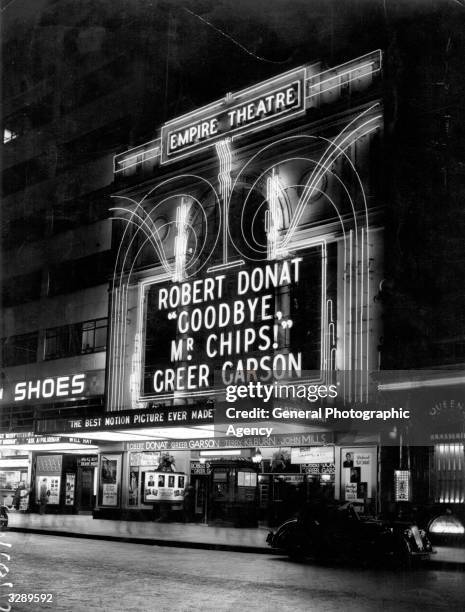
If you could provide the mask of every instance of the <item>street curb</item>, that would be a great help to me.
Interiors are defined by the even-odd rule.
[[[80,533],[58,530],[41,529],[17,527],[9,527],[8,531],[13,532],[32,533],[42,535],[47,535],[105,541],[121,542],[155,546],[176,547],[194,549],[224,551],[261,554],[274,554],[271,548],[247,546],[242,545],[219,544],[200,542],[194,542],[174,540],[168,540],[152,538],[144,538],[125,536],[118,536]]]
[[[123,542],[128,543],[152,546],[160,546],[191,549],[223,551],[273,555],[280,554],[270,548],[228,544],[218,544],[202,542],[195,542],[175,540],[168,540],[153,538],[145,538],[125,536],[117,536],[97,534],[88,534],[77,532],[33,528],[15,527],[9,527],[8,531],[75,538],[80,538],[101,541]],[[453,571],[460,571],[465,572],[465,562],[443,561],[437,561],[433,557],[422,566],[425,569],[430,570]]]

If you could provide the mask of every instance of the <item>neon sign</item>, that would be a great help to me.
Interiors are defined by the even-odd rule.
[[[221,100],[167,123],[162,130],[162,136],[117,155],[114,159],[114,173],[125,172],[147,162],[164,164],[205,148],[229,134],[233,139],[240,135],[267,127],[275,122],[285,120],[308,110],[336,100],[349,88],[353,91],[363,90],[370,86],[375,76],[380,73],[382,64],[381,51],[377,50],[340,65],[321,71],[318,63],[310,64],[233,94],[229,94]],[[168,134],[172,137],[171,145],[167,138]]]
[[[320,370],[323,343],[321,322],[322,304],[326,298],[326,287],[323,281],[322,247],[315,247],[302,256],[254,266],[244,264],[238,269],[177,284],[152,284],[146,287],[145,312],[145,337],[142,400],[159,399],[187,394],[209,394],[228,385],[246,382],[250,372],[260,381],[300,378],[302,370]],[[329,256],[325,266],[334,260]]]
[[[223,100],[183,116],[165,124],[161,131],[161,164],[179,159],[195,151],[211,146],[228,135],[234,138],[260,126],[265,127],[279,121],[286,120],[299,114],[305,112],[304,86],[307,68],[302,67],[235,94],[229,94]]]
[[[56,401],[73,400],[83,397],[88,397],[102,395],[104,391],[104,370],[99,370],[30,379],[13,381],[7,386],[1,390],[0,405],[13,405],[26,404],[39,401],[43,403],[48,403]]]

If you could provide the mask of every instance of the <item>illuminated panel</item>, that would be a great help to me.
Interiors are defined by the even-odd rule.
[[[42,378],[31,378],[24,380],[16,380],[3,387],[0,397],[0,407],[10,405],[22,405],[37,402],[46,403],[64,400],[73,400],[100,395],[104,393],[104,370],[96,370],[69,375],[53,376]]]
[[[451,515],[441,515],[432,521],[429,527],[429,532],[433,534],[442,535],[462,535],[465,533],[465,529],[463,525],[460,520],[456,517]]]
[[[317,106],[325,102],[330,102],[347,92],[352,92],[364,88],[370,83],[373,76],[380,72],[382,64],[382,55],[380,50],[378,50],[355,59],[343,64],[311,76],[307,80],[307,88],[306,105],[308,109]]]
[[[452,443],[450,444],[437,444],[434,449],[436,484],[436,500],[440,503],[464,503],[465,499],[465,481],[464,466],[465,462],[464,445],[460,443]]]
[[[180,284],[155,283],[145,287],[144,332],[141,401],[213,395],[226,385],[240,382],[253,370],[258,380],[267,381],[275,379],[299,379],[305,371],[321,372],[327,365],[329,347],[325,327],[327,320],[327,307],[337,296],[327,294],[327,277],[334,279],[336,262],[336,246],[323,244],[309,249],[297,257],[255,266],[248,264],[235,268],[227,269]]]
[[[280,215],[280,210],[279,199],[281,190],[278,177],[273,169],[272,175],[267,180],[267,199],[269,203],[269,208],[266,212],[266,218],[265,220],[267,236],[267,256],[269,260],[274,260],[277,256],[277,248],[280,235],[280,231],[282,227],[282,215]]]
[[[229,136],[233,138],[296,116],[305,112],[304,87],[306,68],[301,67],[254,86],[232,94],[228,94],[226,98],[166,123],[161,129],[161,140],[162,146],[160,163],[163,164],[189,156],[193,151],[198,152],[210,147],[219,140]]]
[[[173,279],[174,282],[181,282],[184,278],[186,261],[187,245],[188,206],[187,205],[184,198],[181,198],[181,204],[176,211],[176,222],[177,234],[175,238],[174,248],[175,254],[175,269]]]
[[[159,138],[117,155],[114,158],[114,174],[133,168],[143,163],[152,159],[156,159],[160,156],[161,148],[161,143]]]
[[[395,470],[394,475],[395,499],[396,502],[406,502],[410,501],[411,493],[410,470]]]
[[[230,145],[230,139],[227,138],[216,143],[216,149],[220,167],[218,177],[219,189],[222,205],[222,213],[223,257],[223,263],[228,264],[228,211],[232,182],[231,178],[232,160],[232,153]]]

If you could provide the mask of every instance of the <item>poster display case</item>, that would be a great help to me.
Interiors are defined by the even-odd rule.
[[[74,505],[75,499],[75,485],[76,475],[73,473],[66,473],[66,480],[65,505],[71,506]]]
[[[341,496],[344,501],[353,502],[359,502],[363,503],[376,497],[376,487],[377,451],[376,447],[353,447],[351,448],[341,448]]]
[[[165,502],[165,501],[182,503],[184,498],[186,483],[186,474],[174,472],[162,472],[142,470],[143,494],[143,502],[148,503]]]
[[[60,502],[61,480],[61,476],[58,475],[48,476],[41,475],[36,477],[36,502],[40,504],[40,497],[44,491],[48,499],[48,504],[53,505],[58,505]]]
[[[100,476],[99,501],[101,506],[116,507],[119,505],[121,481],[121,472],[122,458],[121,454],[102,454],[100,457],[100,465],[99,472]]]

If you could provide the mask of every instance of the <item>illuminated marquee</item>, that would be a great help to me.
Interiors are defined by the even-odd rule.
[[[233,272],[224,271],[191,281],[166,285],[153,284],[147,287],[145,319],[145,341],[142,400],[172,397],[184,394],[208,394],[227,385],[241,383],[249,379],[250,373],[258,380],[299,379],[303,370],[321,370],[322,334],[324,309],[322,305],[327,298],[325,281],[327,261],[332,262],[331,258],[322,258],[322,246],[309,249],[305,255],[254,266],[246,265]]]
[[[305,108],[304,84],[306,72],[304,67],[290,72],[256,86],[228,96],[223,100],[176,119],[164,125],[161,132],[162,149],[161,164],[189,155],[194,150],[198,150],[212,145],[221,139],[229,136],[233,138],[237,135],[242,134],[261,124],[269,125],[304,112]]]

